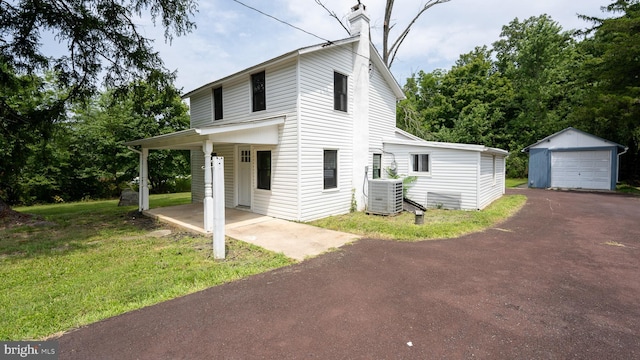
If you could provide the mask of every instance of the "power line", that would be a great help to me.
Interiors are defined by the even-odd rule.
[[[279,19],[258,9],[244,3],[238,0],[232,0],[235,2],[250,9],[275,20],[286,25],[298,30],[315,37],[326,42],[323,46],[334,45],[333,41],[326,39],[312,33],[301,28]],[[366,58],[362,55],[350,49],[349,50],[352,54]]]
[[[232,0],[235,2],[239,4],[257,12],[263,15],[271,18],[286,25],[310,35],[327,42],[331,44],[333,42],[332,41],[321,37],[312,33],[301,28],[291,24],[283,20],[277,18],[258,9],[244,3],[238,0]]]

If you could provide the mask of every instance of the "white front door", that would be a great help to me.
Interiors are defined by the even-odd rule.
[[[250,147],[246,146],[238,147],[238,206],[242,206],[251,207],[251,152]]]

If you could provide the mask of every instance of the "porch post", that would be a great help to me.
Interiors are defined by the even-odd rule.
[[[214,259],[225,259],[225,217],[224,174],[224,157],[213,157],[212,161],[213,165],[213,184],[216,184],[213,188],[213,198],[214,202],[213,207],[213,245]]]
[[[213,198],[212,175],[212,171],[211,154],[213,150],[213,144],[211,140],[207,140],[203,143],[204,161],[204,198],[203,202],[204,210],[204,230],[207,232],[213,232]]]
[[[149,149],[145,148],[142,148],[140,154],[140,163],[139,186],[139,211],[141,212],[149,209],[149,197],[148,174],[148,159]]]

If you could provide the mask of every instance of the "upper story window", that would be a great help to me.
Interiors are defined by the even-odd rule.
[[[263,70],[262,72],[251,75],[252,95],[252,111],[255,112],[267,109],[266,108],[266,92],[265,73]]]
[[[429,154],[410,154],[411,169],[413,173],[421,173],[428,174],[430,171],[430,158]]]
[[[213,90],[214,114],[214,120],[219,120],[223,118],[222,91],[222,87],[218,87],[214,89]]]
[[[334,109],[337,110],[347,112],[348,88],[348,76],[344,75],[334,71]]]

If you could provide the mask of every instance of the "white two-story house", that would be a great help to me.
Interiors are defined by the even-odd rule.
[[[216,187],[207,172],[211,171],[209,164],[212,155],[224,158],[224,203],[226,207],[237,208],[284,219],[306,221],[349,212],[354,202],[359,211],[366,207],[367,179],[387,177],[384,168],[392,166],[401,174],[416,175],[418,179],[407,196],[427,206],[430,198],[455,199],[452,208],[481,209],[504,193],[504,174],[506,151],[477,145],[437,143],[425,141],[396,128],[396,103],[405,97],[402,90],[369,39],[369,19],[363,5],[356,5],[349,17],[351,36],[345,39],[299,49],[202,86],[183,95],[190,100],[191,129],[127,143],[141,149],[141,178],[145,177],[146,155],[150,149],[191,149],[192,201],[205,203],[205,214],[211,187]],[[141,211],[149,207],[143,189],[140,204]]]

